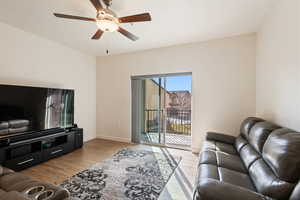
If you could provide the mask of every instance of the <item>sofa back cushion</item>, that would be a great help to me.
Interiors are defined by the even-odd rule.
[[[271,132],[279,128],[281,128],[280,127],[276,125],[269,122],[257,122],[251,129],[248,138],[249,143],[252,145],[257,152],[261,153],[264,145],[267,139]]]
[[[253,117],[249,117],[245,119],[242,123],[240,128],[240,132],[241,136],[243,136],[247,141],[248,137],[250,130],[256,123],[264,121],[264,120],[259,118]]]
[[[244,162],[248,160],[243,158],[249,155],[251,144],[256,151],[262,153],[257,155],[258,159],[253,162],[248,169],[252,180],[258,192],[271,197],[275,199],[284,200],[288,199],[297,193],[297,187],[293,193],[293,191],[300,178],[300,133],[284,128],[276,129],[270,133],[268,132],[278,126],[264,122],[260,122],[253,126],[249,135],[249,140],[250,144],[243,148],[240,154]],[[254,137],[262,141],[259,143],[255,143]],[[251,156],[256,154],[252,151]],[[246,147],[250,148],[248,151]]]
[[[300,178],[300,133],[288,129],[279,129],[271,133],[268,138],[264,145],[262,155],[267,164],[268,164],[277,177],[278,177],[282,180],[293,183],[297,183]]]
[[[240,152],[244,146],[246,146],[248,143],[248,141],[242,137],[241,135],[237,137],[235,141],[235,147],[238,153],[239,152]]]
[[[264,195],[280,200],[300,200],[300,183],[298,183],[300,178],[300,133],[297,133],[289,129],[282,128],[276,125],[258,118],[250,117],[243,122],[241,126],[241,135],[236,140],[235,146],[249,172],[249,174],[258,192]]]
[[[240,152],[240,156],[244,164],[248,170],[249,170],[249,169],[254,162],[260,158],[261,158],[261,154],[260,154],[249,144],[248,144],[242,148]]]

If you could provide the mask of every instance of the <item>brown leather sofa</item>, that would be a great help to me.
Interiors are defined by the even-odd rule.
[[[65,200],[69,198],[69,194],[68,191],[58,186],[52,184],[39,181],[35,180],[30,177],[20,173],[17,173],[9,169],[0,166],[0,200],[58,200]]]
[[[300,133],[294,131],[274,124],[258,118],[250,117],[243,122],[240,129],[240,135],[235,137],[213,132],[207,133],[207,137],[201,153],[199,159],[198,173],[194,195],[194,200],[276,200],[300,200]]]

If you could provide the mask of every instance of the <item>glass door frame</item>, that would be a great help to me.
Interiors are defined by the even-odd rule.
[[[159,145],[166,146],[165,144],[166,140],[166,119],[165,115],[166,111],[165,106],[166,108],[166,77],[157,77],[159,81],[158,82],[159,85],[158,90],[158,114],[158,135],[159,138],[158,143]],[[162,84],[162,78],[163,80],[163,87]],[[160,89],[163,88],[165,89],[163,90]],[[163,94],[162,95],[162,90],[163,92]],[[163,104],[162,102],[163,100]]]
[[[165,119],[164,115],[165,111],[165,106],[166,100],[165,102],[166,96],[166,91],[161,89],[166,87],[166,78],[162,77],[156,77],[152,76],[148,78],[143,78],[143,80],[152,80],[157,78],[158,80],[158,91],[157,100],[158,104],[157,111],[158,120],[157,118],[158,123],[157,134],[158,134],[158,138],[157,142],[149,142],[141,140],[141,143],[146,144],[160,146],[166,146],[165,143],[166,139],[165,138],[165,133],[166,129],[165,124]],[[145,109],[146,111],[146,103],[144,99],[144,104],[143,106],[144,110],[144,114],[143,118],[146,119],[147,119]],[[144,86],[143,90],[144,96],[146,96],[147,90],[145,86]],[[162,79],[164,79],[164,86],[162,86]],[[146,125],[144,124],[143,126],[145,127]],[[142,121],[145,123],[145,120]],[[163,93],[162,95],[162,91],[164,91]],[[163,105],[162,103],[163,101]]]

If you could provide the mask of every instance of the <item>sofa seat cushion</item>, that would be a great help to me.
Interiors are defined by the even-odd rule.
[[[199,164],[209,164],[214,165],[220,167],[229,169],[244,173],[247,173],[247,171],[243,164],[243,163],[239,156],[226,153],[218,151],[213,151],[207,150],[200,153]]]
[[[224,182],[230,184],[248,189],[252,191],[255,191],[255,187],[254,187],[248,174],[243,173],[228,169],[209,164],[200,164],[198,168],[198,174],[197,178],[196,183],[197,186],[199,182],[204,179],[212,179],[216,180],[220,182]]]
[[[30,178],[29,179],[17,182],[11,185],[6,187],[6,191],[14,191],[23,192],[28,189],[35,186],[41,185],[42,184],[38,184],[40,183]]]
[[[214,165],[206,164],[202,164],[200,165],[199,165],[198,169],[198,173],[196,181],[198,182],[200,179],[204,179],[208,178],[211,179],[220,180],[219,177],[218,167]]]
[[[5,192],[1,197],[6,200],[32,200],[31,198],[27,197],[23,194],[16,191],[11,191],[9,192]]]
[[[274,200],[266,196],[264,196],[254,191],[249,190],[245,188],[235,186],[224,182],[220,182],[215,180],[209,179],[202,179],[199,183],[195,190],[194,196],[194,200]],[[299,199],[294,199],[297,200]]]
[[[234,146],[230,144],[219,142],[214,141],[210,140],[208,140],[204,142],[203,149],[204,150],[218,151],[230,154],[236,155],[238,154]]]
[[[32,180],[27,180],[23,182],[15,184],[14,187],[14,191],[19,191],[17,192],[23,193],[30,188],[37,186],[44,186],[46,190],[50,190],[54,191],[54,195],[52,196],[51,200],[61,200],[66,198],[69,196],[69,192],[65,189],[59,187],[53,184],[42,182],[31,179]]]
[[[13,173],[1,177],[0,180],[0,188],[8,192],[12,191],[16,191],[22,193],[28,189],[32,187],[39,186],[43,186],[48,190],[53,190],[54,194],[51,200],[61,200],[66,198],[69,197],[69,192],[63,188],[60,187],[50,183],[43,182],[36,180],[35,180],[30,177],[20,173]]]
[[[23,174],[17,173],[11,173],[0,177],[0,188],[1,188],[6,191],[8,191],[15,190],[14,185],[19,184],[17,183],[23,182],[31,178]]]
[[[5,193],[7,192],[1,189],[0,190],[0,197]]]
[[[223,182],[230,183],[230,184],[238,186],[249,189],[250,190],[255,191],[255,188],[252,182],[250,176],[249,178],[248,174],[242,173],[224,168],[220,168],[222,167],[218,168],[219,175],[220,177],[220,181]]]

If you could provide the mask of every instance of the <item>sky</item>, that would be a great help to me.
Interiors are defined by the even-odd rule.
[[[187,90],[191,92],[192,82],[192,76],[174,76],[170,77],[166,77],[166,85],[167,91],[174,91],[183,90]],[[156,77],[155,81],[158,82],[158,80]]]

